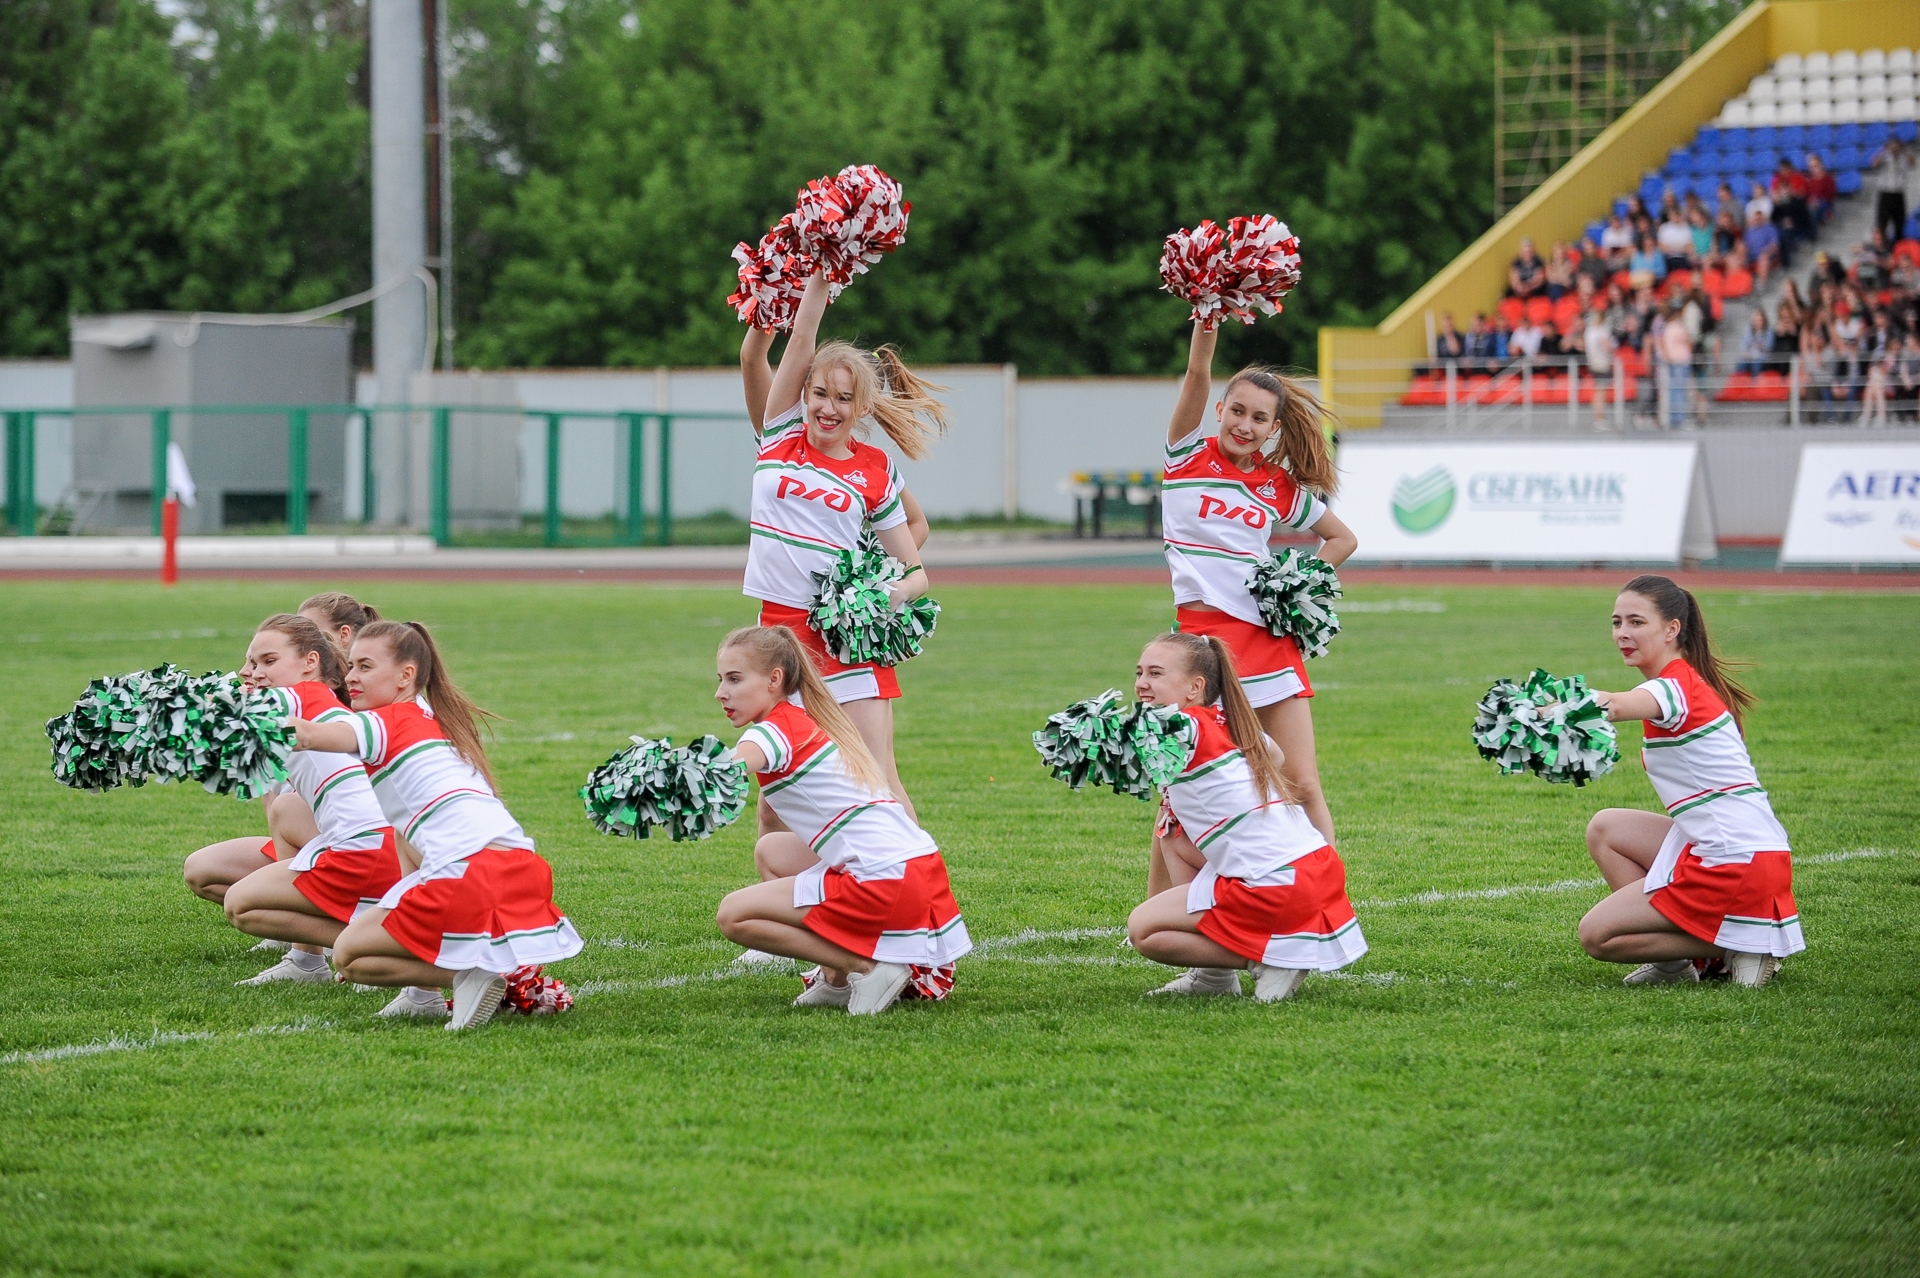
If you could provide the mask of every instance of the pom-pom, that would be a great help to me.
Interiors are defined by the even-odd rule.
[[[498,1007],[500,1012],[531,1016],[556,1014],[573,1007],[574,998],[567,986],[557,979],[545,975],[543,965],[524,965],[506,975],[507,988]]]
[[[1331,603],[1342,596],[1342,586],[1333,567],[1310,553],[1289,547],[1278,556],[1264,557],[1250,572],[1247,583],[1272,634],[1294,639],[1307,659],[1324,655],[1341,625]]]
[[[634,735],[632,745],[592,771],[580,791],[589,819],[602,833],[648,839],[653,826],[664,826],[674,841],[708,838],[720,827],[733,823],[744,810],[748,787],[745,767],[717,737],[704,736],[687,747],[673,747],[670,737],[654,740]]]
[[[1197,739],[1198,729],[1194,721],[1174,706],[1137,703],[1122,723],[1121,739],[1122,750],[1115,766],[1116,779],[1112,784],[1117,793],[1130,794],[1145,801],[1156,787],[1163,789],[1181,773]]]
[[[1537,668],[1522,685],[1503,679],[1496,682],[1480,701],[1472,734],[1482,756],[1495,761],[1504,775],[1530,771],[1553,783],[1571,783],[1578,787],[1607,773],[1618,760],[1617,731],[1581,675],[1559,680]]]
[[[293,747],[293,736],[274,700],[247,690],[236,675],[213,673],[197,676],[168,664],[155,669],[94,681],[72,712],[48,722],[47,732],[53,743],[53,772],[62,783],[84,789],[109,789],[121,784],[142,785],[147,781],[198,781],[209,791],[253,800],[287,777],[286,764]]]
[[[1219,266],[1226,240],[1225,232],[1209,220],[1204,220],[1191,230],[1184,228],[1166,237],[1159,269],[1164,289],[1192,305],[1191,319],[1210,329],[1217,327],[1222,307]]]
[[[288,777],[286,766],[294,745],[294,732],[287,726],[285,713],[274,699],[246,687],[237,675],[207,675],[185,690],[185,696],[170,708],[177,722],[192,722],[191,735],[180,746],[180,755],[191,779],[199,781],[209,793],[232,794],[245,801],[259,798]]]
[[[955,965],[950,963],[936,966],[909,964],[909,981],[900,996],[902,1001],[944,1001],[951,994],[955,981]]]
[[[1250,325],[1257,314],[1274,315],[1282,309],[1280,302],[1300,280],[1299,242],[1284,224],[1266,214],[1232,218],[1226,230],[1207,220],[1190,230],[1183,228],[1166,238],[1159,270],[1166,290],[1194,306],[1190,318],[1210,330],[1228,316]]]
[[[799,194],[793,218],[800,248],[809,255],[830,284],[843,286],[903,243],[912,204],[903,200],[901,185],[873,165],[851,165],[835,176],[814,179]]]
[[[1125,708],[1119,690],[1111,689],[1097,697],[1083,700],[1049,717],[1045,726],[1033,734],[1034,745],[1053,776],[1077,791],[1089,782],[1110,787],[1117,793],[1146,800],[1155,786],[1167,786],[1182,770],[1198,732],[1192,720],[1174,707],[1141,703]]]
[[[740,288],[726,299],[742,322],[771,333],[791,330],[806,283],[815,268],[812,259],[801,248],[795,229],[795,214],[787,214],[754,246],[741,241],[731,255],[739,264],[737,277]]]
[[[124,785],[143,786],[150,778],[147,752],[153,713],[147,700],[155,684],[191,677],[177,667],[164,665],[151,670],[93,680],[69,712],[48,721],[45,730],[52,744],[52,771],[56,780],[75,789],[103,791]]]
[[[863,531],[860,547],[853,551],[841,550],[832,568],[812,573],[816,588],[808,613],[808,625],[818,632],[829,652],[842,663],[893,666],[920,654],[936,626],[941,605],[925,596],[894,607],[888,588],[908,575],[908,566],[886,553],[869,529]]]

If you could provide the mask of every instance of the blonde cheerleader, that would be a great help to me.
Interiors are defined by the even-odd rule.
[[[1129,940],[1138,952],[1158,962],[1195,969],[1191,976],[1155,992],[1240,995],[1239,969],[1255,972],[1255,1000],[1268,1003],[1290,998],[1308,972],[1337,970],[1359,958],[1367,948],[1346,892],[1345,865],[1302,808],[1289,797],[1283,771],[1234,668],[1232,652],[1216,637],[1170,632],[1148,643],[1137,668],[1137,700],[1178,707],[1198,728],[1185,768],[1165,790],[1166,807],[1152,846],[1156,868],[1171,884],[1134,910],[1128,921]]]
[[[1578,937],[1587,954],[1602,961],[1639,964],[1624,980],[1633,986],[1698,981],[1704,973],[1754,987],[1765,984],[1784,958],[1806,947],[1793,898],[1790,844],[1760,784],[1742,736],[1742,719],[1755,698],[1731,677],[1710,644],[1704,619],[1695,596],[1664,576],[1644,575],[1629,581],[1617,597],[1612,618],[1613,637],[1625,661],[1646,679],[1632,691],[1596,694],[1613,721],[1645,720],[1643,761],[1666,815],[1612,808],[1595,814],[1587,828],[1587,848],[1613,892],[1582,919]]]
[[[1335,828],[1320,784],[1309,700],[1314,694],[1296,641],[1272,635],[1247,584],[1250,569],[1269,554],[1269,542],[1280,529],[1306,529],[1323,539],[1316,555],[1337,567],[1357,549],[1357,539],[1325,503],[1338,484],[1319,401],[1300,384],[1267,367],[1250,366],[1236,373],[1215,405],[1215,431],[1210,435],[1204,421],[1217,333],[1195,323],[1184,384],[1169,427],[1162,491],[1164,551],[1171,570],[1178,632],[1219,637],[1231,651],[1246,692],[1264,728],[1285,754],[1282,772],[1290,790],[1329,843]]]
[[[941,973],[972,948],[938,848],[889,790],[886,778],[792,628],[746,627],[727,636],[717,653],[718,700],[733,725],[745,727],[735,752],[758,776],[762,794],[786,828],[760,837],[755,859],[763,866],[805,866],[799,872],[735,891],[724,899],[716,916],[721,933],[738,945],[820,965],[795,1005],[843,1006],[853,1015],[875,1014],[892,1005],[920,969],[937,988],[920,991],[942,997],[951,977]]]
[[[355,755],[365,764],[382,809],[421,862],[343,930],[334,944],[335,965],[343,980],[385,986],[451,987],[454,997],[448,1030],[476,1028],[491,1018],[506,990],[506,973],[571,957],[583,947],[577,932],[552,901],[552,870],[497,796],[478,732],[479,711],[453,683],[425,625],[379,620],[362,629],[353,646],[347,679],[354,710],[328,710],[320,719],[292,718],[299,749]]]

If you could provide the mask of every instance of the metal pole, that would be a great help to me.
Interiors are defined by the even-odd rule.
[[[421,269],[426,258],[423,18],[419,0],[371,0],[369,11],[371,91],[373,258],[372,283],[381,286]],[[412,376],[422,372],[428,343],[424,284],[414,280],[374,300],[373,351],[379,405],[401,405],[410,401]],[[394,429],[381,431],[381,469],[389,476],[403,476],[412,419],[403,416],[393,420]],[[418,523],[411,483],[390,482],[384,486],[381,521]]]
[[[362,489],[362,511],[361,522],[366,525],[375,521],[376,471],[373,458],[374,432],[374,413],[369,409],[360,414],[362,429],[362,447],[361,451],[362,469],[361,481]]]
[[[643,473],[644,418],[640,414],[628,413],[621,416],[626,426],[627,451],[626,494],[627,514],[623,540],[626,545],[640,545],[644,536]]]
[[[151,479],[152,487],[151,510],[151,534],[157,537],[162,535],[163,505],[167,490],[167,462],[170,439],[170,409],[155,409],[151,416]]]
[[[1625,422],[1625,380],[1627,373],[1623,351],[1615,350],[1613,358],[1612,370],[1613,390],[1613,418],[1616,431],[1624,432]]]
[[[1570,432],[1578,429],[1578,417],[1580,370],[1578,357],[1568,357],[1568,428]]]
[[[444,406],[432,409],[432,430],[430,468],[430,530],[437,545],[446,546],[450,544],[450,409]]]
[[[1801,423],[1801,390],[1800,383],[1801,365],[1800,356],[1790,356],[1789,383],[1789,416],[1790,426],[1797,428]]]
[[[559,414],[545,414],[546,432],[546,457],[544,545],[556,546],[560,543],[561,527],[560,495],[561,435],[561,419]]]
[[[1533,365],[1531,357],[1523,357],[1522,377],[1523,387],[1523,420],[1525,428],[1530,430],[1533,423],[1534,394],[1533,389]]]
[[[8,521],[18,526],[20,513],[20,414],[10,411],[6,415],[6,448]]]
[[[17,529],[19,536],[30,537],[37,534],[37,415],[29,410],[18,414],[22,424],[20,452],[21,466],[21,514]]]
[[[1446,421],[1449,434],[1455,430],[1457,418],[1458,366],[1450,360],[1446,366]]]
[[[663,413],[659,418],[659,456],[660,486],[658,544],[664,546],[672,545],[672,504],[671,457],[672,415]]]
[[[308,411],[304,406],[288,410],[288,474],[287,517],[288,530],[291,535],[306,535],[308,528],[308,500],[309,424]]]

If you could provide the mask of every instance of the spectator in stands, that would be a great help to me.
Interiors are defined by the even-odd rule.
[[[1887,244],[1896,243],[1903,235],[1908,209],[1907,192],[1915,174],[1916,162],[1913,153],[1898,136],[1890,136],[1871,158],[1869,165],[1873,175],[1873,188],[1876,199],[1873,225],[1884,233]]]
[[[1690,270],[1693,264],[1693,238],[1691,229],[1682,215],[1677,202],[1669,205],[1666,216],[1656,233],[1656,241],[1665,263],[1664,275],[1679,270]]]
[[[1604,289],[1612,273],[1607,256],[1590,236],[1583,240],[1580,251],[1580,260],[1577,268],[1577,278],[1589,281],[1595,291]]]
[[[1723,217],[1730,218],[1737,229],[1745,223],[1745,209],[1734,194],[1729,182],[1723,181],[1717,186],[1716,197],[1717,201],[1715,211],[1716,221]]]
[[[1861,289],[1868,293],[1876,293],[1890,286],[1892,274],[1891,252],[1881,227],[1875,226],[1868,241],[1855,245],[1848,273]]]
[[[1896,335],[1893,329],[1889,312],[1884,309],[1876,309],[1872,314],[1871,325],[1861,340],[1863,356],[1870,360],[1878,360],[1892,355],[1896,342]]]
[[[1533,322],[1531,317],[1523,315],[1520,326],[1512,331],[1507,344],[1507,353],[1510,360],[1516,362],[1524,360],[1530,362],[1540,356],[1547,332]]]
[[[1724,210],[1719,213],[1710,233],[1707,252],[1723,258],[1732,253],[1737,245],[1742,244],[1743,234],[1740,223],[1733,212]]]
[[[1555,242],[1545,269],[1546,293],[1549,300],[1555,302],[1572,290],[1574,269],[1572,260],[1565,243]]]
[[[1664,425],[1676,428],[1683,423],[1693,406],[1693,371],[1694,349],[1683,313],[1683,305],[1677,298],[1669,307],[1657,337],[1656,346],[1665,371],[1667,386],[1667,408]]]
[[[1788,157],[1782,156],[1770,183],[1769,194],[1773,202],[1773,221],[1780,232],[1782,264],[1788,264],[1798,243],[1812,238],[1806,198],[1806,180]]]
[[[1745,221],[1749,224],[1753,215],[1757,210],[1764,219],[1771,222],[1773,215],[1773,201],[1767,193],[1766,187],[1761,182],[1756,182],[1751,185],[1750,197],[1745,206]]]
[[[1713,227],[1704,207],[1696,201],[1688,209],[1687,220],[1692,239],[1692,254],[1697,269],[1704,264],[1713,251]]]
[[[1418,371],[1424,374],[1443,370],[1448,363],[1456,364],[1464,360],[1467,352],[1467,340],[1457,329],[1453,313],[1442,312],[1439,323],[1439,330],[1435,338],[1433,356],[1438,363],[1438,368],[1424,368]]]
[[[1808,292],[1815,306],[1819,305],[1826,286],[1837,284],[1846,279],[1846,271],[1824,250],[1818,250],[1815,255],[1813,267],[1809,274]]]
[[[1815,230],[1830,218],[1837,195],[1836,180],[1817,153],[1809,153],[1806,158],[1807,166],[1806,179],[1808,204],[1811,226]]]
[[[1829,420],[1835,374],[1835,357],[1830,343],[1820,324],[1812,323],[1802,325],[1800,352],[1800,372],[1801,396],[1805,410],[1813,421]]]
[[[1490,375],[1496,373],[1504,361],[1504,352],[1485,313],[1476,315],[1471,322],[1467,335],[1466,359],[1469,372]]]
[[[1764,290],[1768,279],[1773,270],[1783,265],[1781,239],[1778,229],[1761,210],[1750,205],[1747,228],[1744,237],[1745,248],[1753,270],[1757,287]]]
[[[1627,315],[1634,313],[1625,292],[1619,284],[1609,282],[1604,304],[1606,309],[1606,318],[1609,329],[1617,336],[1624,331]]]
[[[1532,238],[1522,238],[1518,254],[1510,265],[1507,296],[1525,300],[1546,294],[1546,276],[1545,265],[1539,257]]]
[[[1619,212],[1614,212],[1609,218],[1602,232],[1600,246],[1612,261],[1619,254],[1630,253],[1633,245],[1633,232],[1625,217]]]
[[[1742,335],[1739,361],[1736,367],[1736,372],[1756,379],[1769,365],[1773,347],[1773,334],[1769,328],[1766,315],[1763,309],[1757,306],[1752,310],[1747,331]]]
[[[1869,360],[1865,377],[1859,424],[1866,426],[1888,426],[1888,406],[1894,375],[1894,361],[1891,356],[1883,355]]]
[[[1920,334],[1910,330],[1903,340],[1900,353],[1896,362],[1895,382],[1892,391],[1895,407],[1895,415],[1899,417],[1920,416]]]
[[[1724,258],[1723,296],[1728,299],[1739,299],[1751,296],[1754,289],[1754,276],[1744,237],[1735,242]]]
[[[1628,267],[1631,285],[1635,290],[1651,289],[1664,279],[1668,269],[1666,260],[1655,243],[1645,235],[1641,235],[1630,258]]]
[[[1785,375],[1790,373],[1793,361],[1799,354],[1801,345],[1800,324],[1800,312],[1791,301],[1783,299],[1778,308],[1772,348],[1774,357],[1769,365],[1773,370]]]
[[[1621,326],[1613,329],[1616,351],[1631,350],[1637,354],[1644,351],[1646,336],[1639,311],[1628,308]]]
[[[1615,341],[1606,321],[1605,311],[1597,306],[1585,310],[1584,328],[1578,339],[1588,373],[1593,383],[1593,419],[1596,427],[1603,423],[1607,403],[1613,398],[1612,381],[1616,371]]]

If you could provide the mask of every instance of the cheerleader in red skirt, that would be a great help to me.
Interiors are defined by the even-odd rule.
[[[919,973],[922,994],[944,995],[953,962],[973,948],[936,845],[888,790],[884,775],[791,628],[778,626],[741,628],[728,636],[717,653],[718,700],[732,724],[745,728],[735,753],[758,776],[762,794],[787,828],[760,837],[759,861],[808,866],[801,872],[734,891],[721,902],[716,921],[728,939],[752,949],[818,964],[820,969],[795,1004],[843,1006],[853,1015],[875,1014],[892,1005]]]
[[[1790,844],[1760,784],[1742,736],[1743,715],[1755,698],[1731,677],[1710,644],[1704,619],[1695,596],[1664,576],[1642,575],[1628,582],[1616,599],[1612,619],[1613,638],[1625,661],[1646,679],[1632,691],[1597,694],[1612,721],[1645,720],[1643,762],[1666,815],[1631,809],[1603,809],[1587,825],[1587,848],[1613,892],[1584,917],[1579,928],[1580,944],[1596,960],[1639,964],[1625,979],[1629,985],[1652,985],[1720,977],[1755,988],[1766,983],[1784,958],[1805,948],[1793,895]]]
[[[1177,705],[1198,730],[1183,772],[1165,789],[1166,808],[1155,835],[1155,856],[1174,883],[1136,908],[1128,920],[1129,939],[1136,951],[1155,961],[1208,974],[1204,982],[1155,992],[1240,995],[1239,969],[1254,971],[1256,1000],[1269,1003],[1291,997],[1309,971],[1335,971],[1362,956],[1367,948],[1346,891],[1345,865],[1299,804],[1289,798],[1281,766],[1234,668],[1234,656],[1220,638],[1171,632],[1146,645],[1137,671],[1136,696],[1142,702]]]
[[[1184,384],[1169,427],[1162,491],[1164,550],[1171,571],[1178,632],[1219,637],[1231,651],[1244,689],[1264,728],[1285,754],[1282,772],[1289,790],[1330,844],[1335,829],[1318,776],[1310,701],[1314,693],[1296,642],[1271,634],[1248,587],[1249,572],[1270,553],[1270,541],[1283,531],[1309,530],[1322,540],[1316,555],[1337,567],[1357,549],[1357,539],[1325,503],[1338,484],[1319,401],[1299,383],[1263,366],[1249,366],[1233,376],[1214,408],[1213,430],[1204,421],[1217,333],[1195,323]],[[1154,878],[1149,888],[1162,891],[1167,881]]]
[[[339,978],[372,985],[452,987],[453,1003],[448,1030],[482,1026],[500,1005],[509,972],[572,957],[584,944],[552,900],[552,871],[498,797],[478,735],[479,711],[452,681],[424,625],[381,620],[364,627],[355,642],[346,679],[353,709],[317,720],[292,718],[300,749],[357,755],[364,764],[382,808],[406,843],[416,850],[420,863],[344,929],[334,944]]]

